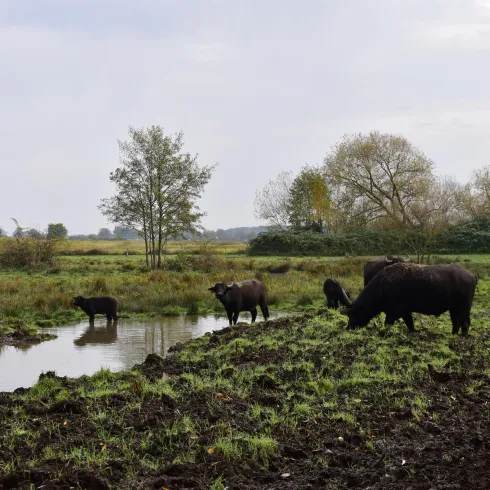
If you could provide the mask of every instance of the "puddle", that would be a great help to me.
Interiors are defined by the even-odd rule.
[[[198,337],[207,332],[228,326],[228,319],[220,315],[198,316],[182,315],[173,317],[166,317],[155,319],[121,319],[116,325],[107,323],[105,318],[96,318],[94,325],[90,326],[87,320],[75,325],[40,329],[38,331],[58,335],[57,339],[23,347],[0,346],[0,391],[12,391],[19,387],[28,387],[34,384],[42,372],[55,371],[58,376],[78,377],[84,374],[91,375],[103,367],[116,371],[130,368],[135,364],[143,362],[148,354],[153,353],[164,356],[172,345]],[[250,321],[250,314],[240,313],[240,321]]]

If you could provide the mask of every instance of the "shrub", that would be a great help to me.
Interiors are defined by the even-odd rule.
[[[32,236],[20,236],[13,238],[0,238],[0,266],[7,268],[34,270],[44,270],[56,267],[56,260],[59,255],[59,249],[58,242],[54,240],[49,240],[42,236],[30,237]]]
[[[283,274],[288,272],[291,268],[291,262],[284,262],[284,263],[268,265],[265,268],[266,271],[270,273]]]
[[[481,217],[453,228],[445,230],[432,238],[414,230],[379,230],[366,228],[340,233],[331,233],[327,234],[308,232],[269,232],[261,233],[250,241],[247,251],[248,255],[319,256],[356,256],[415,253],[420,252],[442,254],[481,253],[490,253],[490,218]]]
[[[95,292],[103,294],[107,294],[108,292],[108,287],[105,278],[96,278],[93,285],[93,288],[92,288]]]

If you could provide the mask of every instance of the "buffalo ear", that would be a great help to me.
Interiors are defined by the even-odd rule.
[[[214,293],[216,291],[214,286],[209,288],[208,289],[208,290]]]

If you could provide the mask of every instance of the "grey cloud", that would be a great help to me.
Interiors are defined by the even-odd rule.
[[[159,123],[169,132],[184,130],[188,152],[198,153],[201,164],[220,163],[200,205],[209,213],[203,224],[214,228],[255,224],[253,205],[254,191],[283,170],[297,171],[303,164],[320,162],[328,149],[347,132],[378,130],[403,134],[435,161],[439,171],[464,180],[474,168],[487,163],[489,114],[481,109],[489,106],[488,29],[490,25],[489,9],[479,2],[449,0],[415,1],[362,0],[260,1],[94,1],[38,1],[17,0],[4,2],[0,11],[0,59],[3,68],[0,83],[0,124],[3,191],[0,195],[0,226],[11,227],[7,219],[15,215],[22,223],[64,221],[71,232],[91,232],[107,224],[96,208],[100,200],[113,192],[107,176],[118,164],[117,139],[125,139],[128,125],[141,127]],[[223,201],[237,204],[224,208]]]

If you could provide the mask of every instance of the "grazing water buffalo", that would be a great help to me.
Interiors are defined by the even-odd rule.
[[[348,297],[345,291],[341,286],[337,280],[333,279],[326,279],[323,286],[324,294],[326,295],[327,303],[328,308],[338,309],[340,304],[346,306],[350,306],[351,302]]]
[[[237,322],[240,311],[250,311],[252,318],[252,324],[255,320],[257,315],[257,305],[259,305],[265,320],[269,318],[269,313],[266,301],[264,286],[259,280],[251,279],[229,285],[221,282],[208,289],[215,294],[215,296],[224,306],[226,310],[230,325],[238,323]]]
[[[383,269],[377,274],[362,291],[358,297],[346,311],[349,318],[348,328],[352,328],[367,325],[370,320],[381,312],[386,314],[385,324],[393,324],[397,319],[402,318],[410,331],[414,331],[412,312],[438,316],[449,310],[453,327],[451,332],[456,335],[461,327],[463,335],[467,335],[470,324],[470,312],[478,278],[471,272],[456,264],[443,266],[425,266],[408,263],[399,263]]]
[[[364,288],[376,274],[384,268],[391,265],[396,264],[394,263],[410,262],[410,258],[404,259],[406,258],[394,257],[391,255],[386,255],[385,257],[378,259],[373,259],[365,263],[364,268]]]
[[[81,308],[89,316],[90,322],[94,322],[95,314],[105,314],[108,321],[112,320],[116,321],[118,320],[117,311],[117,302],[115,298],[111,297],[95,297],[85,298],[82,296],[77,296],[74,300],[73,305]]]

